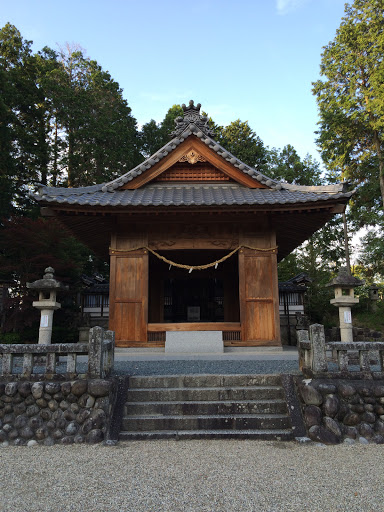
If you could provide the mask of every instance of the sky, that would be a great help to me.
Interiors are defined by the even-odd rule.
[[[318,117],[316,101],[311,91],[313,82],[319,78],[322,47],[328,44],[334,37],[344,12],[344,0],[197,0],[185,2],[173,0],[67,0],[63,2],[51,0],[0,0],[0,28],[9,22],[19,29],[24,39],[33,40],[33,50],[37,52],[45,46],[56,49],[68,43],[80,45],[91,59],[96,60],[119,84],[134,116],[141,125],[153,119],[160,123],[171,105],[186,103],[191,99],[202,104],[202,108],[219,125],[226,125],[235,120],[247,121],[266,146],[281,148],[288,144],[293,146],[302,158],[308,153],[320,160],[315,142]]]

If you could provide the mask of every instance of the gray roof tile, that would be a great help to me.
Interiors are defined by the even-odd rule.
[[[160,184],[149,184],[138,189],[132,190],[117,190],[107,193],[100,185],[96,190],[79,192],[82,189],[72,189],[43,187],[38,195],[33,196],[39,203],[52,204],[57,203],[61,204],[85,206],[119,207],[140,206],[200,206],[221,205],[225,206],[248,205],[253,206],[310,203],[351,197],[352,192],[346,193],[318,193],[311,191],[301,191],[258,189],[251,189],[239,184]]]

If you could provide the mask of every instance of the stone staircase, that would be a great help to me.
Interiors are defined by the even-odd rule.
[[[119,440],[164,439],[240,438],[290,440],[294,437],[284,389],[280,375],[185,375],[181,376],[140,376],[130,377]]]

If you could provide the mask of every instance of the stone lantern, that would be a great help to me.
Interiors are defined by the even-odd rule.
[[[379,288],[376,283],[372,283],[372,284],[369,288],[369,299],[370,297],[372,311],[375,312],[377,311],[377,302],[379,299]]]
[[[58,290],[65,288],[61,283],[54,279],[54,269],[51,267],[46,267],[43,279],[38,280],[31,283],[27,283],[27,288],[39,291],[39,300],[33,302],[33,306],[40,310],[41,314],[38,344],[51,344],[52,329],[53,321],[53,312],[61,307],[61,303],[56,302],[56,295]]]
[[[340,335],[342,342],[353,342],[353,331],[351,311],[351,307],[359,302],[359,299],[354,297],[354,288],[365,283],[349,274],[346,269],[340,269],[338,275],[326,286],[334,288],[335,298],[330,300],[330,303],[339,308]]]

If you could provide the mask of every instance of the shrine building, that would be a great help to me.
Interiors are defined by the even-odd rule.
[[[221,331],[225,346],[277,346],[281,345],[277,263],[324,225],[334,214],[343,212],[351,195],[342,184],[322,186],[302,186],[276,181],[243,163],[214,140],[206,117],[200,116],[200,104],[196,105],[191,101],[188,106],[183,105],[184,116],[177,119],[172,140],[141,164],[109,183],[77,188],[55,188],[40,185],[34,197],[41,207],[43,216],[55,217],[72,231],[76,237],[100,255],[110,260],[109,328],[115,332],[117,347],[145,347],[164,346],[167,331]]]

